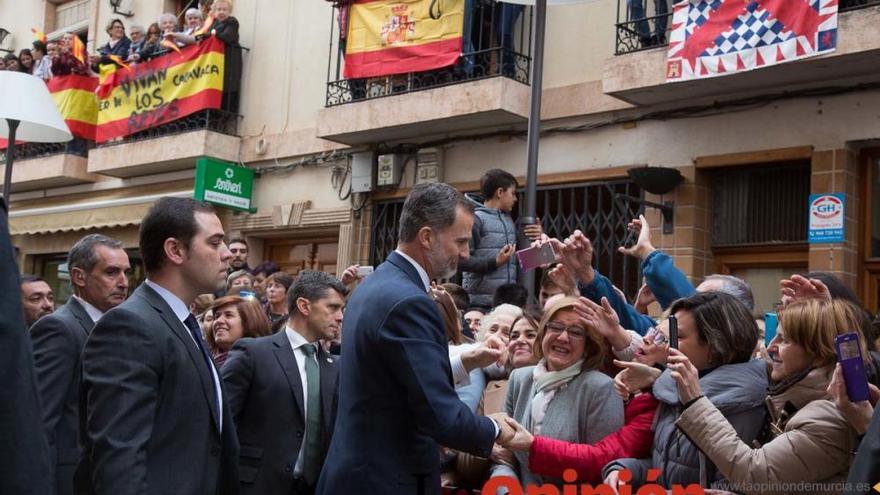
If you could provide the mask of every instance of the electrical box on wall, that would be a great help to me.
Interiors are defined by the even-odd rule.
[[[403,155],[398,153],[391,153],[389,154],[383,154],[378,156],[377,175],[377,186],[395,186],[400,183],[403,165],[405,159]]]
[[[376,154],[373,152],[362,152],[352,154],[351,165],[351,191],[355,193],[370,192],[373,188],[373,171],[375,170]]]
[[[443,182],[442,165],[442,148],[425,148],[418,151],[417,158],[416,184],[440,182]]]

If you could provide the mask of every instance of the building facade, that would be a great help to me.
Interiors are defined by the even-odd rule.
[[[855,289],[870,310],[877,312],[880,283],[880,76],[875,67],[880,48],[880,1],[841,1],[837,50],[832,54],[712,79],[666,83],[666,36],[638,40],[624,1],[604,0],[548,9],[539,164],[538,213],[548,234],[565,235],[580,227],[597,242],[597,266],[631,297],[640,283],[638,264],[615,253],[626,236],[625,225],[639,207],[623,195],[673,207],[668,225],[657,208],[646,208],[657,247],[673,255],[677,265],[696,282],[709,273],[733,273],[753,283],[761,310],[772,310],[781,277],[809,270],[831,271]],[[406,191],[419,181],[444,180],[466,191],[476,191],[481,173],[496,166],[524,178],[533,14],[528,7],[517,17],[507,42],[492,18],[503,10],[490,0],[474,1],[471,40],[455,69],[349,81],[342,76],[339,6],[321,1],[238,0],[232,14],[239,20],[244,63],[239,115],[205,114],[73,154],[62,147],[37,150],[15,162],[10,219],[22,269],[55,280],[63,279],[62,261],[72,243],[87,232],[104,232],[123,241],[136,259],[138,220],[158,196],[192,195],[195,161],[204,155],[255,169],[252,213],[222,212],[227,232],[250,241],[251,264],[271,259],[292,273],[308,267],[338,273],[351,263],[378,264],[396,243],[396,219]],[[78,0],[66,2],[0,0],[7,37],[0,47],[17,51],[31,43],[31,26],[54,36],[70,30],[81,34],[90,49],[108,41],[103,28],[112,17],[147,27],[164,11],[181,16],[197,0],[129,0],[114,9],[109,0]],[[845,193],[845,243],[807,244],[808,197],[812,193]],[[678,169],[685,181],[661,197],[643,190],[626,174],[630,168],[646,166]]]

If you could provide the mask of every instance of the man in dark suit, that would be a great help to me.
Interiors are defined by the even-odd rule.
[[[6,378],[0,390],[0,494],[43,495],[51,492],[51,473],[48,450],[40,419],[40,403],[35,381],[32,348],[25,326],[21,300],[19,275],[9,235],[5,200],[0,197],[0,294],[5,294],[0,300],[0,376]]]
[[[172,494],[179,495],[234,494],[238,492],[238,442],[232,418],[222,392],[219,375],[206,350],[197,321],[187,310],[197,295],[217,290],[223,283],[230,251],[226,247],[222,225],[211,207],[186,198],[163,198],[153,205],[141,223],[139,239],[147,280],[122,304],[103,315],[87,340],[82,357],[83,368],[80,407],[80,431],[83,453],[75,475],[75,492],[82,494],[130,495],[141,494]]]
[[[241,446],[240,471],[241,493],[258,495],[307,495],[313,493],[330,441],[336,413],[338,370],[334,357],[324,351],[317,341],[332,338],[341,328],[346,288],[339,280],[324,272],[302,271],[288,291],[289,322],[283,330],[269,337],[241,339],[237,341],[221,371]]]
[[[474,211],[462,194],[447,184],[438,183],[415,186],[402,208],[398,249],[354,292],[346,310],[340,373],[339,411],[331,445],[316,492],[325,495],[349,493],[394,494],[439,493],[439,450],[441,445],[488,458],[496,439],[506,441],[513,436],[502,415],[494,419],[476,416],[458,398],[454,390],[443,320],[435,302],[427,294],[431,280],[449,277],[455,273],[459,259],[467,259]]]
[[[43,278],[29,274],[24,274],[21,278],[20,287],[21,297],[21,301],[24,312],[26,329],[30,328],[34,323],[44,316],[52,313],[55,308],[54,294],[50,286]]]
[[[70,281],[74,293],[65,305],[53,313],[40,319],[31,328],[30,334],[33,346],[38,388],[43,409],[42,417],[55,474],[53,483],[59,495],[73,494],[73,472],[79,459],[79,399],[81,368],[80,357],[87,338],[97,320],[107,311],[124,302],[128,289],[127,273],[130,269],[129,259],[120,242],[100,234],[90,234],[79,240],[69,251],[68,262]]]

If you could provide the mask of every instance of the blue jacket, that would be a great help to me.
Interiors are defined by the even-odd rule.
[[[642,262],[642,273],[648,286],[663,309],[668,308],[674,300],[692,295],[695,291],[693,286],[682,272],[675,267],[671,257],[662,251],[656,250]],[[586,285],[578,283],[578,288],[581,295],[599,304],[602,297],[606,297],[618,315],[621,326],[643,335],[656,324],[653,319],[640,313],[613,289],[613,284],[596,270],[593,282]]]
[[[443,321],[435,302],[429,298],[415,267],[394,251],[354,292],[346,308],[340,369],[338,414],[332,441],[316,491],[318,495],[330,495],[356,493],[375,494],[440,494],[439,445],[485,457],[490,454],[495,438],[495,427],[491,419],[474,415],[458,397],[454,389]]]

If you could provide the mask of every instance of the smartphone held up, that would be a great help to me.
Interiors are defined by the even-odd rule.
[[[550,244],[545,244],[538,247],[531,247],[516,252],[520,267],[524,271],[528,271],[541,266],[551,264],[557,262],[557,257]]]

